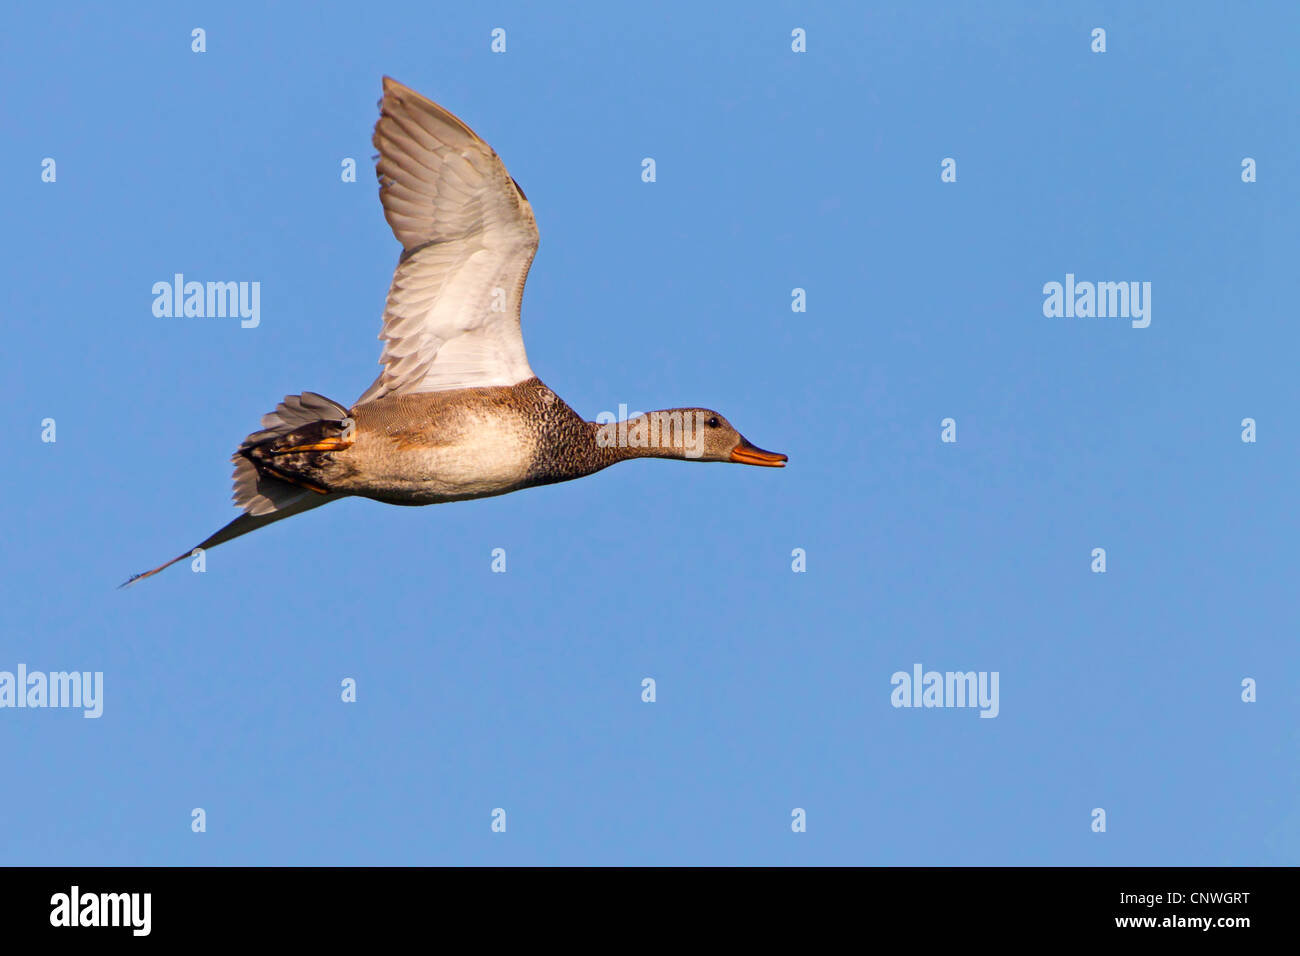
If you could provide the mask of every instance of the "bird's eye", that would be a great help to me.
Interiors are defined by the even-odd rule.
[[[717,417],[710,417],[706,423],[708,427],[713,428],[719,427],[719,421]]]

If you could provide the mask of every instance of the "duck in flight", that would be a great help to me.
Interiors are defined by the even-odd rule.
[[[378,152],[377,173],[386,220],[403,248],[385,304],[379,377],[349,409],[311,391],[286,397],[234,453],[234,502],[244,513],[195,547],[205,550],[265,526],[347,496],[361,496],[397,505],[424,505],[492,496],[589,475],[624,459],[650,457],[782,467],[788,456],[754,447],[718,412],[697,407],[648,413],[619,423],[586,422],[537,378],[527,361],[520,325],[521,292],[540,239],[530,203],[492,148],[453,114],[387,76],[373,140]],[[152,570],[133,576],[126,584],[148,577],[193,554],[193,549]]]

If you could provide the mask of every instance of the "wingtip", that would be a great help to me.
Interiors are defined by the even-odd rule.
[[[383,75],[383,95],[379,103],[381,116],[372,139],[372,144],[383,154],[383,146],[380,140],[380,125],[386,115],[396,115],[414,110],[426,112],[449,124],[472,142],[478,144],[495,153],[464,120],[427,96],[387,75]]]
[[[382,87],[384,95],[395,94],[412,94],[416,92],[405,84],[389,75],[385,74],[382,79]]]

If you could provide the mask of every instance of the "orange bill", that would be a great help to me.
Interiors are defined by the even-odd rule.
[[[739,463],[771,467],[783,467],[788,458],[785,454],[766,451],[755,446],[742,437],[740,443],[730,454],[730,461]]]

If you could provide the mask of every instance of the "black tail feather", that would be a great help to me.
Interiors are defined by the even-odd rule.
[[[118,587],[124,588],[138,581],[151,576],[192,555],[197,550],[206,550],[285,518],[307,511],[343,496],[338,494],[318,495],[307,494],[303,499],[281,510],[261,515],[242,514],[210,536],[194,548],[151,570],[134,575]]]

